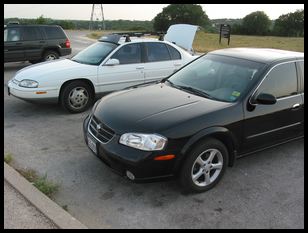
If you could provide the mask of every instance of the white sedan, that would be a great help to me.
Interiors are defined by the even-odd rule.
[[[75,113],[84,111],[91,106],[95,98],[99,97],[106,93],[118,90],[135,85],[156,80],[160,80],[170,75],[184,65],[196,58],[192,53],[192,43],[198,26],[182,24],[172,25],[168,30],[163,41],[149,38],[131,38],[113,34],[114,35],[104,36],[95,43],[79,53],[70,59],[63,59],[45,62],[30,66],[18,71],[14,77],[8,82],[8,90],[10,94],[21,99],[33,102],[39,101],[48,102],[57,102],[70,112]]]

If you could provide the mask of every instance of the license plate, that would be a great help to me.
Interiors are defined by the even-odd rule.
[[[96,143],[93,139],[88,136],[88,146],[96,155],[97,153],[97,148]]]

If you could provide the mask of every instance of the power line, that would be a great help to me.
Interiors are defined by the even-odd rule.
[[[93,4],[92,7],[90,22],[89,26],[89,30],[91,30],[95,29],[94,26],[96,21],[99,22],[99,21],[101,17],[102,27],[103,25],[103,30],[105,30],[105,24],[104,17],[103,8],[102,4]],[[100,28],[100,25],[98,24],[97,27],[98,28]]]

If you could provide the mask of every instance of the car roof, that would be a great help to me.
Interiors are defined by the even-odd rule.
[[[104,35],[97,41],[106,42],[110,42],[116,44],[121,44],[131,42],[144,42],[161,41],[168,42],[174,44],[188,52],[191,53],[193,52],[193,46],[192,48],[193,43],[196,33],[201,27],[197,25],[183,24],[174,24],[169,27],[166,34],[163,37],[163,33],[143,32],[135,32],[115,33]],[[141,36],[148,36],[150,35],[160,35],[159,39],[152,38],[146,37],[141,38]]]
[[[250,60],[258,62],[266,63],[270,63],[281,60],[296,59],[304,58],[304,53],[291,51],[277,49],[267,48],[228,48],[226,49],[222,49],[209,52],[209,54],[212,54],[228,56]]]
[[[157,38],[144,37],[140,38],[142,37],[130,37],[130,41],[131,40],[130,42],[148,42],[159,41]],[[125,38],[123,36],[119,41],[118,43],[121,44],[126,43],[130,43],[128,42],[125,42]]]

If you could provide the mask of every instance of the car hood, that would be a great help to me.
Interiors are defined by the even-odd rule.
[[[193,49],[192,47],[196,32],[200,27],[196,25],[182,24],[174,24],[176,25],[171,25],[168,29],[166,35],[164,36],[164,40],[174,43],[179,46],[192,53]]]
[[[78,63],[68,59],[58,59],[56,60],[43,62],[26,67],[17,72],[14,78],[15,79],[19,81],[23,80],[24,79],[30,79],[38,81],[43,78],[49,78],[49,76],[55,77],[58,73],[62,78],[64,74],[66,76],[67,76],[71,73],[72,74],[78,74],[79,78],[84,72],[86,76],[89,69],[93,69],[94,66],[83,64]]]
[[[108,95],[101,99],[94,112],[95,117],[119,134],[129,132],[158,133],[169,129],[194,118],[230,105],[230,103],[221,102],[212,100],[191,94],[169,86],[169,85],[162,83],[152,85],[131,90],[125,90]]]

